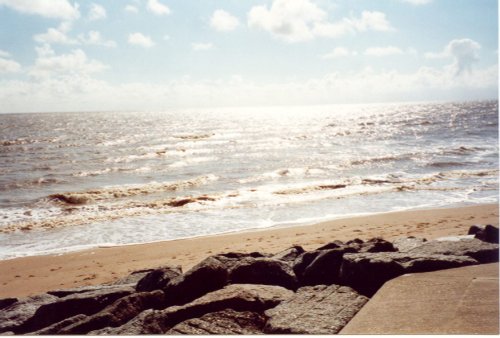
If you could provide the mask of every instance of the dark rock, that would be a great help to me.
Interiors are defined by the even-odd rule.
[[[300,283],[305,270],[318,255],[322,253],[322,250],[315,250],[313,251],[309,251],[305,252],[302,254],[294,261],[293,266],[293,270],[295,274],[299,281]]]
[[[265,313],[269,318],[264,330],[268,334],[310,334],[325,335],[338,333],[365,304],[369,300],[350,288],[345,286],[331,285],[332,286],[319,285],[300,288],[294,296],[280,304],[276,307],[266,311]]]
[[[344,253],[356,252],[355,248],[343,246],[335,249],[325,250],[319,250],[321,251],[317,256],[305,269],[300,277],[300,281],[301,285],[317,285],[321,284],[328,285],[340,282],[339,281],[339,273]]]
[[[166,334],[177,335],[205,335],[209,334],[224,335],[230,335],[241,334],[245,335],[262,334],[264,326],[266,322],[266,317],[260,313],[247,311],[241,312],[235,311],[231,309],[227,309],[227,310],[206,314],[198,318],[193,318],[178,324],[166,332]]]
[[[79,314],[90,315],[96,313],[116,300],[132,293],[133,289],[129,287],[120,287],[118,286],[111,289],[107,288],[100,290],[96,290],[83,293],[77,293],[61,298],[57,299],[53,302],[41,305],[32,316],[21,325],[12,330],[16,333],[26,333],[35,331]]]
[[[116,284],[118,285],[104,285],[84,286],[76,288],[70,289],[57,290],[49,291],[47,293],[55,296],[61,298],[66,297],[72,295],[90,293],[95,292],[99,293],[106,292],[107,289],[111,291],[119,289],[131,287],[128,285]]]
[[[149,273],[155,270],[156,269],[143,269],[141,270],[134,271],[128,275],[113,282],[109,284],[112,285],[127,285],[134,284],[134,285],[145,276]]]
[[[358,238],[355,238],[355,239],[347,241],[345,244],[348,245],[363,244],[364,242],[364,241]]]
[[[19,300],[16,298],[3,298],[5,299],[0,299],[0,310],[13,304],[17,302]]]
[[[291,290],[295,290],[297,287],[297,279],[290,265],[282,261],[269,258],[244,258],[229,271],[229,278],[231,283],[246,284],[252,284],[275,285],[284,287]]]
[[[436,254],[445,255],[468,256],[482,263],[498,262],[499,258],[499,245],[482,241],[478,239],[472,238],[473,239],[449,240],[433,240],[425,243],[408,251],[409,254],[420,254],[431,255]]]
[[[350,286],[362,294],[370,297],[387,281],[403,274],[407,273],[431,271],[478,264],[476,260],[466,256],[440,255],[421,254],[413,253],[385,252],[378,253],[359,253],[345,254],[343,260],[340,271],[340,278],[343,284]]]
[[[306,251],[300,246],[297,245],[282,251],[276,254],[271,257],[272,259],[279,260],[287,262],[294,262],[297,258],[300,255]]]
[[[30,335],[53,335],[57,333],[63,329],[64,328],[71,325],[82,321],[88,318],[88,316],[83,314],[79,314],[72,317],[66,319],[34,332],[30,333]]]
[[[394,252],[398,250],[393,246],[393,244],[392,243],[385,240],[381,238],[373,238],[363,243],[359,244],[359,247],[358,252]]]
[[[164,303],[164,293],[160,290],[156,290],[151,292],[142,292],[129,295],[119,299],[98,313],[87,317],[80,321],[67,326],[56,332],[50,332],[53,333],[70,335],[79,334],[85,334],[91,331],[98,330],[107,327],[117,327],[124,324],[136,316],[143,311],[152,308],[157,309]]]
[[[151,271],[145,275],[137,282],[136,289],[137,292],[151,291],[165,288],[168,283],[174,278],[182,275],[182,270],[180,266],[175,267],[166,267],[155,269]]]
[[[491,243],[499,243],[499,230],[498,228],[491,225],[484,225],[486,226],[478,225],[475,225],[471,226],[468,232],[469,235],[475,235],[475,239],[476,238],[483,241]]]
[[[163,290],[166,296],[166,306],[185,304],[209,292],[223,288],[228,282],[228,275],[227,266],[225,263],[214,257],[208,257],[208,258],[199,263],[183,275],[173,278],[166,286]]]
[[[147,310],[143,312],[138,316],[120,327],[116,328],[107,328],[102,330],[89,332],[92,334],[133,335],[146,334],[161,334],[166,332],[178,324],[187,320],[204,316],[205,314],[232,309],[239,312],[247,311],[260,313],[268,309],[276,306],[283,301],[291,297],[294,292],[278,286],[247,284],[234,284],[227,286],[223,289],[209,293],[197,299],[190,303],[180,306],[174,306],[161,310]]]
[[[424,238],[418,238],[411,236],[408,237],[396,239],[393,243],[394,247],[400,252],[407,252],[410,250],[423,244],[428,241]]]
[[[335,241],[328,243],[327,244],[320,247],[315,250],[325,250],[334,249],[342,247],[346,246],[345,245],[342,241],[336,240]]]
[[[58,300],[56,296],[45,294],[34,296],[21,299],[3,308],[0,312],[0,333],[11,331],[14,332],[14,330],[20,326],[35,314],[36,310],[41,306]]]

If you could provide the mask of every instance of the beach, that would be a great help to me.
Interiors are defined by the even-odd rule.
[[[381,237],[388,240],[411,236],[433,239],[446,236],[466,235],[470,226],[474,224],[490,224],[499,227],[498,204],[484,204],[480,205],[383,213],[335,220],[310,225],[290,227],[276,227],[264,230],[244,231],[227,234],[133,245],[102,247],[64,254],[24,257],[0,261],[0,298],[36,295],[50,290],[65,289],[88,285],[95,285],[112,282],[134,271],[168,265],[181,265],[184,272],[208,256],[225,252],[249,252],[258,251],[268,253],[275,253],[294,245],[300,245],[308,251],[334,240],[348,241],[357,237],[364,240],[376,237]]]

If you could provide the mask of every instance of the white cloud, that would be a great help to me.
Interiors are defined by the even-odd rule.
[[[337,38],[347,34],[371,30],[378,31],[389,31],[393,29],[386,17],[384,13],[376,11],[363,11],[360,17],[356,17],[344,18],[335,22],[328,21],[327,13],[309,0],[296,0],[292,1],[284,0],[274,0],[270,8],[264,5],[252,7],[248,14],[248,26],[258,28],[269,32],[274,36],[290,43],[304,41],[313,39],[317,37]]]
[[[68,20],[78,19],[80,15],[77,4],[72,4],[66,0],[0,0],[0,5],[6,6],[19,12],[27,14],[38,15],[49,18],[54,18]]]
[[[16,73],[20,71],[21,69],[21,65],[17,62],[13,60],[8,59],[10,56],[10,54],[0,50],[0,74],[3,73]]]
[[[0,57],[5,58],[10,58],[11,54],[10,53],[3,50],[0,50]]]
[[[404,54],[403,50],[397,47],[393,46],[388,46],[386,47],[371,47],[366,49],[364,53],[365,55],[369,56],[382,57],[394,55],[399,55]]]
[[[157,15],[166,15],[170,14],[171,11],[170,10],[167,6],[159,2],[159,0],[148,0],[147,5],[147,9],[151,12]]]
[[[79,35],[79,37],[80,41],[84,44],[91,45],[97,45],[107,47],[115,47],[117,46],[116,42],[112,40],[108,40],[104,39],[100,32],[96,31],[91,31],[87,33],[87,35],[83,34]]]
[[[214,48],[214,45],[211,43],[192,43],[191,45],[193,50],[196,51],[203,51],[210,50]]]
[[[77,74],[84,75],[89,75],[93,73],[99,72],[107,68],[106,66],[97,60],[89,59],[83,50],[79,49],[72,50],[70,53],[58,55],[51,49],[49,45],[45,45],[36,48],[37,55],[38,55],[34,65],[28,74],[36,78],[51,78],[69,75],[73,75]]]
[[[137,7],[136,7],[132,5],[126,5],[124,8],[125,11],[131,13],[138,13],[138,11]]]
[[[218,31],[231,31],[235,29],[239,26],[239,19],[224,10],[218,9],[212,15],[210,22],[211,27]]]
[[[332,59],[345,57],[349,56],[353,56],[357,55],[357,52],[355,51],[351,51],[348,49],[344,47],[336,47],[329,53],[325,54],[321,56],[324,59]]]
[[[92,2],[88,15],[88,19],[92,21],[99,20],[106,18],[107,14],[106,10],[103,6],[93,3]]]
[[[36,42],[44,44],[44,43],[51,44],[64,44],[69,45],[74,44],[78,44],[78,41],[72,38],[67,35],[71,28],[71,24],[68,22],[63,22],[56,28],[47,28],[47,32],[40,34],[36,34],[33,38]]]
[[[462,39],[455,39],[450,41],[441,52],[436,53],[430,52],[425,54],[425,57],[430,59],[435,58],[450,58],[454,61],[449,66],[457,76],[466,71],[472,71],[472,65],[479,60],[479,55],[478,53],[482,46],[476,41],[466,38]]]
[[[403,2],[409,3],[413,5],[423,5],[431,3],[434,0],[400,0]]]
[[[152,39],[148,36],[141,34],[143,33],[135,32],[137,33],[133,33],[129,34],[128,40],[129,44],[139,46],[146,48],[149,48],[155,45],[155,44]]]

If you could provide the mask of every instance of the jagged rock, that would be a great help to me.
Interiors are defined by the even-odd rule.
[[[34,332],[30,333],[30,335],[53,335],[57,333],[62,329],[73,324],[80,322],[88,318],[88,316],[83,314],[79,314],[72,317],[66,319]]]
[[[462,256],[468,256],[482,263],[486,263],[497,262],[499,259],[499,245],[482,241],[473,237],[472,239],[448,240],[433,240],[425,243],[408,251],[409,254],[420,254],[431,255],[436,254]]]
[[[204,260],[195,266],[183,275],[173,278],[166,286],[163,290],[165,293],[166,306],[175,305],[179,305],[187,303],[209,292],[223,288],[228,282],[228,273],[226,264],[222,262],[214,257],[209,257]]]
[[[295,274],[299,281],[300,282],[301,282],[303,274],[305,270],[317,256],[323,252],[322,250],[312,250],[314,251],[309,251],[305,252],[302,254],[294,261],[293,266],[293,270]]]
[[[208,334],[227,335],[241,334],[245,335],[262,334],[264,326],[266,322],[266,317],[260,313],[247,311],[241,312],[235,311],[231,309],[227,309],[227,310],[211,313],[204,315],[199,318],[193,318],[176,325],[164,334],[179,335],[183,334],[194,335],[204,335]]]
[[[271,257],[272,259],[279,260],[287,262],[294,262],[297,258],[300,255],[306,251],[300,246],[296,245],[292,247],[282,251],[276,254]]]
[[[236,264],[229,272],[229,278],[231,283],[248,284],[253,284],[276,285],[284,287],[288,289],[295,290],[297,287],[297,279],[291,267],[286,263],[282,261],[269,258],[245,258]]]
[[[175,267],[166,267],[155,269],[151,271],[145,275],[137,282],[136,289],[137,292],[151,291],[165,288],[166,285],[174,278],[182,275],[182,270],[180,266]]]
[[[345,244],[348,245],[359,244],[363,244],[364,242],[364,241],[358,238],[355,238],[355,239],[347,241]]]
[[[0,333],[11,331],[14,332],[14,330],[34,315],[38,308],[43,305],[59,300],[56,296],[46,294],[34,296],[21,299],[3,308],[0,312]]]
[[[260,313],[268,309],[276,306],[283,301],[290,298],[294,292],[278,286],[247,284],[232,284],[224,288],[207,294],[197,299],[190,303],[180,306],[174,306],[161,310],[147,310],[143,312],[135,318],[122,326],[117,328],[108,328],[103,330],[90,332],[93,334],[131,335],[148,334],[161,334],[166,332],[178,324],[187,320],[201,317],[206,314],[231,309],[241,312],[246,311],[256,312]]]
[[[131,285],[116,284],[118,285],[102,285],[84,286],[76,288],[70,289],[56,290],[48,291],[47,293],[55,296],[59,298],[63,298],[72,295],[88,293],[95,292],[99,293],[106,292],[107,289],[111,291],[119,289],[127,288]]]
[[[316,249],[317,250],[325,250],[334,249],[342,247],[343,247],[348,243],[344,244],[342,241],[336,240],[332,241],[334,242],[330,242],[325,245],[322,246]]]
[[[13,304],[17,302],[19,300],[16,298],[3,298],[5,299],[0,299],[0,310]]]
[[[398,250],[393,246],[393,244],[392,243],[385,240],[381,238],[373,238],[363,243],[359,244],[358,252],[394,252]]]
[[[469,265],[478,264],[478,261],[467,256],[439,255],[391,252],[382,252],[378,253],[359,253],[345,254],[343,260],[340,271],[340,277],[342,284],[350,286],[362,294],[370,297],[387,281],[405,273],[422,272],[459,267]]]
[[[471,235],[475,235],[475,239],[476,238],[483,241],[493,243],[499,243],[499,230],[498,228],[491,225],[484,225],[486,226],[478,225],[474,225],[469,228],[468,234]]]
[[[336,285],[327,286],[323,285],[309,286],[298,289],[296,294],[276,307],[266,311],[265,313],[269,318],[264,330],[268,334],[315,334],[320,335],[335,334],[339,332],[364,305],[369,299],[359,294],[349,287]]]
[[[320,250],[320,252],[308,266],[304,270],[299,278],[301,285],[316,285],[323,284],[328,285],[340,282],[339,281],[339,273],[344,253],[356,252],[355,248],[345,246],[328,250]]]
[[[26,333],[35,331],[61,321],[79,314],[90,315],[96,313],[116,300],[132,293],[133,289],[129,287],[117,287],[111,289],[105,288],[102,290],[96,290],[83,293],[76,293],[56,300],[52,302],[41,305],[32,316],[20,325],[12,330],[14,333]]]
[[[135,284],[150,272],[156,270],[151,268],[152,269],[145,269],[134,271],[128,275],[113,282],[109,284],[112,285],[126,285]]]
[[[78,334],[85,334],[91,331],[98,330],[107,327],[117,327],[124,324],[136,316],[143,311],[152,308],[157,309],[164,303],[164,293],[160,290],[156,290],[151,292],[142,292],[129,295],[119,299],[98,313],[87,317],[78,322],[73,323],[52,333],[71,335]]]
[[[393,241],[393,244],[396,249],[400,252],[407,252],[410,250],[423,244],[428,241],[424,238],[417,238],[413,236],[408,236],[410,237],[399,238]]]

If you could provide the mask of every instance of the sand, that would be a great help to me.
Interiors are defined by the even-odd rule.
[[[243,232],[145,244],[99,248],[59,255],[37,256],[0,261],[0,298],[29,296],[52,290],[107,283],[127,275],[133,271],[167,265],[180,265],[185,271],[208,256],[218,253],[234,251],[243,252],[259,251],[271,253],[280,251],[294,245],[301,245],[308,251],[334,240],[366,239],[380,237],[390,240],[411,235],[431,239],[444,236],[465,235],[472,224],[499,224],[498,204],[489,204],[456,208],[394,212],[329,221],[311,225]]]

